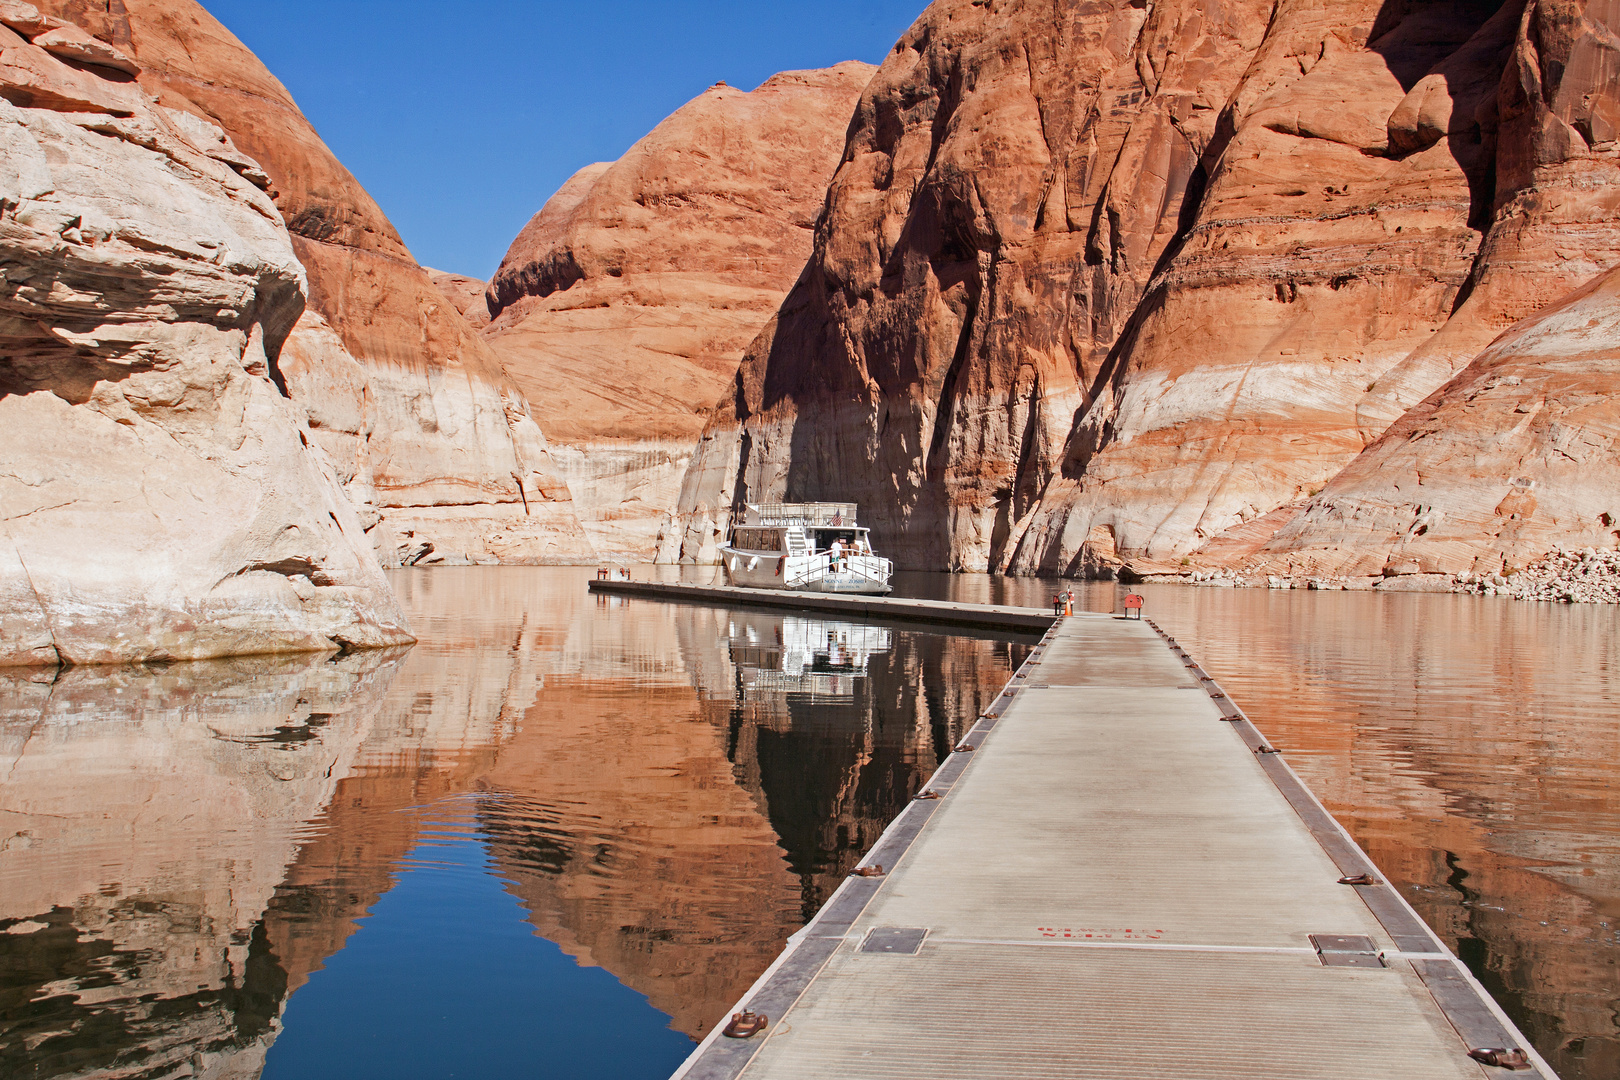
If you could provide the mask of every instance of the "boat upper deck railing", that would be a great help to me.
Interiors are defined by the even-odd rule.
[[[855,527],[857,503],[814,502],[810,503],[774,503],[746,504],[745,524],[759,526],[842,527]]]

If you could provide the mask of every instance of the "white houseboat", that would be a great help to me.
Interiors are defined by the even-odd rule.
[[[887,594],[891,588],[892,561],[872,553],[868,530],[856,524],[856,505],[852,503],[780,503],[772,504],[748,504],[742,522],[734,525],[720,551],[728,580],[735,586],[838,593]]]

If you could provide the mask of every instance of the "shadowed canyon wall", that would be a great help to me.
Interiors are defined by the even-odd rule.
[[[1390,424],[1458,371],[1497,333],[1620,260],[1613,42],[1606,6],[1548,0],[1243,4],[1196,0],[1145,5],[937,0],[893,50],[861,100],[805,273],[743,362],[733,389],[706,430],[683,486],[679,527],[660,558],[707,562],[734,506],[761,499],[853,498],[902,566],[1112,574],[1128,559],[1142,572],[1175,572],[1174,559],[1244,538],[1246,556]]]
[[[715,400],[723,394],[745,349],[779,304],[812,251],[812,231],[859,95],[876,68],[853,60],[827,69],[778,73],[750,93],[719,83],[675,112],[615,162],[587,166],[555,194],[517,237],[488,288],[486,311],[495,317],[483,334],[531,403],[592,540],[604,552],[651,559],[659,529],[676,504],[680,481]]]
[[[155,660],[375,646],[412,640],[358,520],[327,460],[311,446],[306,420],[279,390],[278,360],[305,304],[306,279],[260,171],[215,124],[156,103],[134,76],[139,66],[123,51],[21,3],[0,10],[0,665]]]
[[[193,0],[43,0],[41,7],[72,20],[136,61],[139,84],[167,106],[218,124],[253,161],[244,166],[270,191],[291,235],[292,250],[308,272],[310,309],[297,324],[282,372],[286,389],[307,411],[312,437],[327,452],[385,565],[407,560],[589,561],[592,553],[521,392],[504,377],[495,358],[419,267],[375,202],[325,147],[286,91],[254,55]]]

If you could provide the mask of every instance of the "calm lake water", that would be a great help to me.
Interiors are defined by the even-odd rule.
[[[588,597],[588,568],[439,568],[392,576],[422,642],[410,650],[315,659],[250,659],[139,669],[0,674],[0,1077],[199,1077],[215,1078],[666,1077],[825,899],[1024,657],[1031,639],[936,635],[900,627]],[[1620,794],[1620,611],[1480,598],[1147,587],[1147,611],[1214,673],[1568,1080],[1620,1076]],[[900,575],[900,593],[1046,606],[1051,583],[966,576]],[[1070,583],[1085,607],[1112,611],[1123,589]]]

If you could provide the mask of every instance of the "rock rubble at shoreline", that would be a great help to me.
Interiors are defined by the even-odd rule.
[[[1385,577],[1325,577],[1270,574],[1259,568],[1246,571],[1227,567],[1198,569],[1183,575],[1155,575],[1145,580],[1162,583],[1181,583],[1205,587],[1239,587],[1325,591],[1449,592],[1549,602],[1620,604],[1620,549],[1589,549],[1556,549],[1518,572],[1471,575],[1420,574]]]
[[[1489,595],[1504,595],[1519,599],[1574,603],[1620,603],[1620,549],[1595,549],[1567,550],[1560,548],[1520,572],[1509,575],[1495,574],[1459,578],[1455,591]]]

